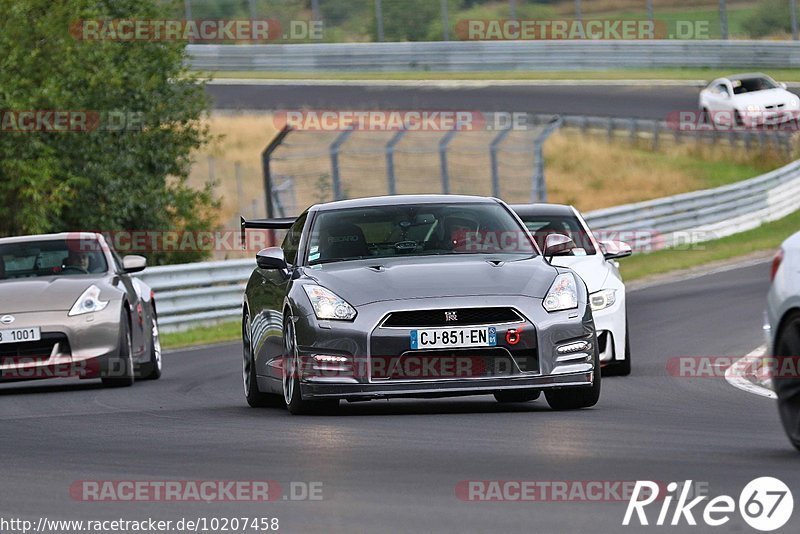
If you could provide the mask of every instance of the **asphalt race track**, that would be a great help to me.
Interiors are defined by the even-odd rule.
[[[456,497],[456,484],[463,480],[624,481],[643,479],[665,482],[691,480],[707,483],[709,494],[738,496],[747,481],[763,476],[778,476],[792,488],[800,487],[800,457],[784,437],[773,401],[735,389],[722,378],[680,378],[668,375],[665,363],[674,356],[743,355],[762,344],[761,319],[769,277],[768,263],[636,291],[629,295],[634,374],[630,377],[604,379],[601,401],[594,409],[556,413],[542,399],[529,404],[501,405],[488,396],[433,400],[397,400],[343,405],[337,416],[293,417],[283,410],[247,408],[242,394],[239,345],[231,345],[168,353],[162,381],[138,383],[131,389],[105,390],[96,383],[72,381],[0,385],[0,460],[4,482],[0,491],[0,516],[37,519],[45,509],[49,519],[177,519],[183,517],[279,517],[282,532],[402,532],[627,532],[663,530],[651,527],[620,527],[626,502],[465,502]],[[69,486],[79,480],[275,480],[286,490],[290,482],[323,482],[323,500],[296,502],[282,499],[272,503],[80,502],[70,498]],[[714,531],[752,531],[736,512],[729,524]],[[708,526],[690,527],[668,528],[668,532],[709,532]],[[660,504],[647,509],[652,523]]]
[[[306,107],[314,109],[458,110],[522,112],[647,118],[664,120],[671,111],[697,110],[699,88],[688,86],[643,85],[639,86],[607,85],[550,85],[490,86],[475,88],[448,88],[356,85],[324,85],[286,84],[274,85],[240,84],[208,85],[206,89],[213,99],[215,109],[222,110],[288,110]]]

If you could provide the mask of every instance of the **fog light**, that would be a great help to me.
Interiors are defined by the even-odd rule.
[[[332,364],[335,363],[346,363],[350,360],[348,358],[343,356],[321,355],[314,355],[313,357],[316,363]]]
[[[591,349],[591,343],[587,341],[579,341],[560,346],[556,349],[559,354],[569,354],[581,352],[585,352]]]

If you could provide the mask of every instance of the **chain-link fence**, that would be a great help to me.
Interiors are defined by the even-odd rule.
[[[465,38],[459,30],[469,20],[562,20],[577,21],[600,20],[636,20],[653,21],[665,28],[661,38],[695,39],[776,38],[798,38],[797,0],[512,0],[482,1],[478,0],[308,0],[178,0],[171,3],[175,17],[190,19],[271,19],[280,22],[281,30],[275,42],[427,41],[454,40]],[[694,26],[684,34],[680,33],[682,27]]]
[[[382,195],[439,193],[448,194],[466,194],[541,201],[546,200],[542,147],[548,135],[560,126],[560,118],[551,121],[539,120],[523,129],[504,128],[498,131],[485,130],[477,131],[367,131],[349,130],[333,132],[293,131],[273,153],[270,164],[273,195],[273,216],[288,216],[297,214],[308,205],[340,199]]]

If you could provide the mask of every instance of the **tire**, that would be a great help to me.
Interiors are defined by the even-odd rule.
[[[595,338],[593,385],[589,386],[585,386],[566,388],[561,388],[546,390],[545,395],[548,403],[553,410],[571,410],[591,407],[595,405],[599,400],[601,388],[601,375],[599,361],[599,352],[597,348],[597,343]]]
[[[626,317],[625,346],[625,359],[621,361],[615,361],[606,366],[603,370],[604,376],[629,376],[631,372],[631,359],[630,342],[628,322]]]
[[[155,309],[151,308],[152,325],[151,332],[150,355],[149,361],[145,366],[141,378],[147,380],[156,380],[160,378],[162,374],[162,351]]]
[[[277,395],[264,393],[259,390],[252,346],[252,332],[250,322],[249,314],[245,312],[242,324],[243,353],[242,368],[243,385],[246,400],[249,406],[254,408],[271,407],[278,407],[282,406],[281,398]]]
[[[541,390],[522,389],[518,390],[512,390],[498,391],[493,394],[498,403],[520,403],[533,401],[539,398],[541,393]]]
[[[339,405],[339,399],[310,401],[303,399],[300,382],[299,352],[297,349],[295,329],[294,324],[289,315],[284,315],[283,337],[285,350],[282,368],[282,378],[284,402],[288,411],[293,415],[304,415],[328,412],[333,412]]]
[[[134,367],[132,359],[132,337],[129,317],[123,308],[120,320],[120,335],[118,355],[116,358],[108,358],[105,363],[105,368],[101,374],[102,382],[105,387],[127,387],[132,386],[135,380]]]
[[[773,381],[778,399],[778,408],[780,417],[787,436],[794,447],[800,450],[800,377],[778,377]],[[779,359],[790,357],[796,358],[800,357],[800,312],[795,311],[786,318],[776,339],[774,354]],[[778,363],[778,368],[782,367],[782,361]]]

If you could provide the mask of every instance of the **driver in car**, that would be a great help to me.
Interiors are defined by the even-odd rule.
[[[73,267],[89,272],[91,261],[91,252],[70,251],[68,257],[64,261],[63,268]]]

